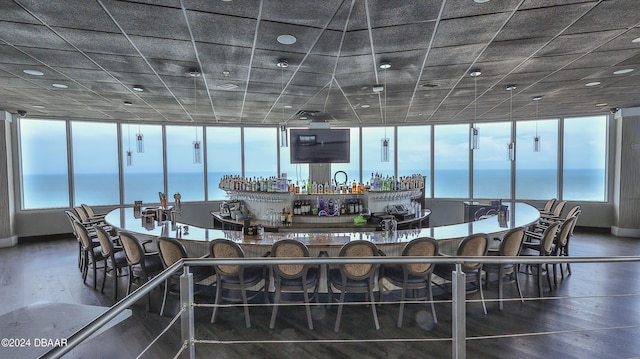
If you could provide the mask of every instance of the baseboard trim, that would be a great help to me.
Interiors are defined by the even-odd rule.
[[[41,242],[52,241],[64,239],[74,238],[72,233],[64,233],[60,234],[42,235],[34,236],[18,237],[18,244],[26,243]]]
[[[0,238],[0,248],[12,247],[18,244],[18,237],[19,236],[15,235],[7,238]]]
[[[640,229],[638,228],[619,228],[621,227],[612,226],[611,229],[611,233],[616,236],[625,237],[629,237],[640,238]]]
[[[610,227],[598,227],[580,226],[576,226],[575,230],[581,232],[593,233],[608,234],[612,231]]]

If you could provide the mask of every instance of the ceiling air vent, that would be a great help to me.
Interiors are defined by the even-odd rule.
[[[422,83],[420,86],[424,88],[435,88],[440,87],[440,84],[436,82],[424,82],[426,83]]]
[[[297,117],[301,120],[314,120],[314,116],[316,116],[319,112],[320,111],[301,110],[300,110],[294,115]]]
[[[226,83],[218,85],[216,87],[223,90],[230,90],[238,88],[238,86],[232,83]]]

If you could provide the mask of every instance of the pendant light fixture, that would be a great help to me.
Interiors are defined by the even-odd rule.
[[[477,126],[477,78],[481,75],[481,71],[477,69],[470,71],[470,76],[474,77],[474,121],[470,129],[470,149],[475,150],[479,149],[479,129]]]
[[[126,153],[126,157],[127,167],[132,166],[132,154],[131,149],[130,122],[130,118],[128,118],[127,121],[127,143],[128,147]],[[124,101],[123,103],[125,107],[132,106],[132,103],[129,101]],[[129,115],[131,115],[130,112]]]
[[[284,59],[280,59],[277,65],[281,70],[281,88],[282,94],[281,92],[282,115],[282,122],[280,125],[280,147],[288,147],[288,139],[285,118],[284,92],[284,69],[288,67],[288,61]]]
[[[132,155],[131,146],[130,127],[130,123],[127,123],[128,133],[128,149],[126,152],[127,167],[128,166],[132,166]]]
[[[387,69],[391,68],[391,64],[387,62],[382,62],[379,67],[384,70],[384,89],[383,87],[384,95],[383,109],[382,113],[384,129],[384,136],[381,140],[381,162],[389,162],[389,151],[390,141],[388,137],[386,132],[387,128],[386,129],[387,115],[387,103],[386,105],[387,99]]]
[[[136,152],[139,153],[144,153],[144,137],[139,124],[138,128],[138,132],[136,135]],[[141,93],[145,90],[143,86],[141,85],[133,85],[131,89],[135,92]]]
[[[543,100],[543,96],[536,96],[531,99],[535,102],[536,106],[536,127],[534,139],[534,152],[540,152],[540,137],[538,134],[538,124],[539,114],[538,107],[539,101]]]
[[[513,121],[513,93],[517,87],[515,86],[517,85],[507,85],[505,89],[510,92],[510,108],[509,112],[510,120],[511,124]],[[515,144],[514,142],[510,142],[507,146],[507,160],[512,161],[516,160],[515,159]]]
[[[136,135],[136,141],[137,153],[144,153],[144,136],[141,130],[139,125],[138,132]]]
[[[195,131],[195,141],[193,141],[193,163],[198,164],[202,163],[201,152],[202,154],[201,148],[201,144],[198,138],[198,128],[197,123],[194,118],[194,122],[196,122]],[[197,78],[201,76],[200,72],[197,70],[191,70],[190,74],[194,79],[194,114],[192,118],[194,117],[197,110]]]

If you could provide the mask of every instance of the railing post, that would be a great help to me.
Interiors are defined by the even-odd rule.
[[[452,274],[452,337],[453,341],[452,346],[452,358],[457,359],[466,359],[466,274],[462,271],[461,263],[455,263],[455,270]]]
[[[189,266],[184,266],[184,271],[180,278],[180,304],[183,311],[181,315],[181,332],[183,345],[187,344],[187,350],[182,352],[182,358],[195,359],[195,353],[194,338],[195,334],[194,317],[194,311],[193,300],[194,296],[193,283],[193,275],[189,270]]]

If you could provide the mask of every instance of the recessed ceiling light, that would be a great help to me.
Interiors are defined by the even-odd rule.
[[[590,82],[585,84],[586,87],[590,87],[599,85],[602,83],[598,81],[593,81],[595,82]]]
[[[629,73],[634,71],[634,69],[633,69],[627,68],[629,69],[623,69],[615,71],[612,73],[616,75]]]
[[[39,109],[44,109],[45,107],[46,106],[38,105],[34,105],[31,107]]]
[[[474,2],[479,3],[485,3],[491,1],[489,0],[474,0]]]
[[[379,65],[379,67],[382,69],[387,69],[391,68],[391,64],[387,62],[384,62]]]
[[[287,60],[283,59],[282,59],[275,65],[280,68],[288,68],[289,65]]]
[[[132,90],[136,91],[137,92],[143,92],[144,90],[143,86],[139,85],[133,85]]]
[[[370,105],[368,104],[365,104],[361,105],[361,108],[370,108]]]
[[[608,103],[599,103],[594,106],[598,107],[603,107],[608,106]]]
[[[292,105],[284,105],[283,107],[286,109],[291,109],[292,107]]]
[[[507,85],[505,88],[505,90],[510,91],[514,91],[517,87],[516,85]]]
[[[475,70],[471,70],[470,75],[470,76],[475,77],[477,77],[481,75],[481,71],[477,69],[473,69]]]
[[[128,101],[125,101],[123,102],[125,106],[132,106],[132,102]]]
[[[640,43],[640,37],[636,38],[631,41],[634,43]]]
[[[23,70],[24,73],[35,76],[43,76],[44,74],[43,72],[36,70]]]
[[[289,45],[294,44],[297,40],[295,36],[287,34],[282,34],[284,35],[280,35],[277,37],[277,41],[282,44]]]
[[[67,85],[55,83],[51,85],[55,88],[63,89],[67,89],[68,87]]]
[[[531,99],[534,101],[539,101],[543,99],[543,96],[535,96]]]

